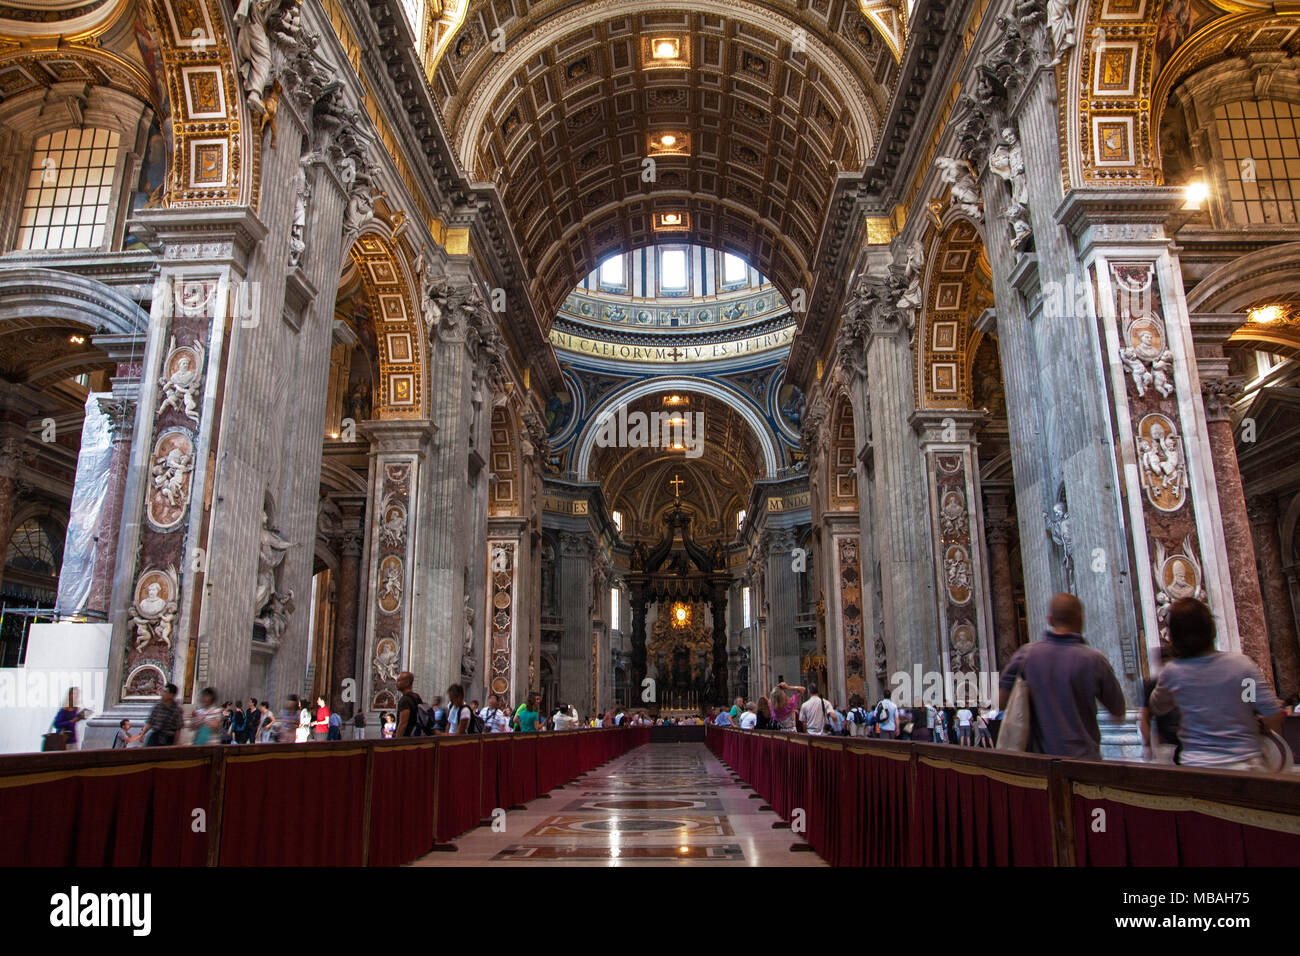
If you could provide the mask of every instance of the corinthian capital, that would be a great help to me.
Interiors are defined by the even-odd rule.
[[[1207,421],[1231,421],[1231,405],[1243,392],[1239,381],[1226,378],[1206,378],[1200,382]]]
[[[430,340],[465,341],[470,330],[480,330],[490,321],[482,295],[472,283],[456,283],[442,277],[430,280],[423,291],[422,309]]]
[[[810,407],[803,420],[801,430],[801,448],[810,459],[816,454],[821,438],[821,431],[826,421],[827,411],[825,402],[819,399]]]
[[[525,457],[538,457],[544,460],[549,454],[550,448],[547,430],[540,416],[533,409],[525,409],[521,416],[524,434],[524,440],[522,444]]]

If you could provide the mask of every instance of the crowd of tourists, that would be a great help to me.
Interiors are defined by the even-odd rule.
[[[706,721],[716,726],[794,732],[822,735],[911,740],[993,748],[992,728],[998,717],[998,711],[965,704],[943,707],[916,702],[910,707],[900,707],[892,697],[885,697],[868,709],[861,695],[853,695],[846,706],[841,706],[819,693],[816,684],[805,686],[791,685],[781,680],[768,696],[760,696],[756,702],[737,698],[730,708],[712,708],[707,712]]]
[[[842,709],[812,686],[791,685],[780,679],[769,695],[682,719],[618,707],[585,718],[564,702],[544,714],[540,694],[531,693],[514,709],[496,693],[482,706],[455,683],[426,703],[414,689],[410,671],[398,675],[396,710],[379,714],[381,738],[488,733],[559,731],[580,728],[709,723],[721,727],[921,741],[992,749],[1000,733],[1024,742],[1011,748],[1064,757],[1102,759],[1098,704],[1119,720],[1127,711],[1123,692],[1106,656],[1088,646],[1083,637],[1084,611],[1078,598],[1066,593],[1052,597],[1044,639],[1020,647],[1000,674],[998,707],[938,706],[918,701],[906,708],[887,695],[870,708],[856,695]],[[1169,642],[1162,649],[1159,667],[1144,682],[1139,721],[1144,761],[1226,769],[1275,770],[1290,766],[1290,752],[1278,734],[1295,701],[1282,705],[1254,662],[1245,655],[1217,650],[1215,617],[1203,602],[1189,598],[1172,602],[1165,616]],[[204,688],[189,713],[181,707],[176,686],[168,683],[140,729],[122,719],[112,744],[114,749],[177,745],[279,743],[342,740],[345,719],[321,697],[291,694],[277,713],[266,701],[218,702],[215,688]],[[54,718],[46,749],[76,748],[78,726],[90,713],[78,707],[75,687]],[[358,708],[350,720],[353,740],[367,737],[366,713]]]
[[[708,722],[723,727],[923,741],[993,748],[999,731],[1023,739],[1023,744],[1005,748],[1057,756],[1101,760],[1099,705],[1118,720],[1127,714],[1123,690],[1105,654],[1089,647],[1083,637],[1084,608],[1076,596],[1062,593],[1051,598],[1047,630],[1041,640],[1019,648],[1000,675],[998,708],[938,707],[918,702],[906,709],[887,696],[868,711],[856,696],[844,712],[812,687],[793,686],[781,680],[768,696],[748,703],[738,698],[729,710],[710,709]],[[1169,641],[1161,650],[1159,667],[1144,681],[1139,723],[1144,761],[1207,768],[1265,771],[1290,768],[1290,752],[1279,734],[1286,715],[1295,711],[1295,700],[1282,705],[1256,665],[1247,655],[1215,649],[1216,627],[1212,612],[1203,602],[1188,598],[1172,602],[1165,618]],[[1019,684],[1026,696],[1023,709],[1012,702]],[[1018,723],[1015,732],[1004,726],[1012,719]]]

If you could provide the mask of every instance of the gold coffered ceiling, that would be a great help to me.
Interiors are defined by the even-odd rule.
[[[499,186],[531,273],[532,294],[549,315],[607,254],[659,241],[693,242],[738,253],[786,292],[813,288],[809,271],[837,174],[859,171],[871,152],[898,65],[876,26],[850,1],[748,3],[717,0],[663,4],[648,12],[643,0],[597,0],[580,4],[507,0],[491,4],[472,3],[464,24],[438,65],[433,81],[461,160],[477,180]],[[665,132],[687,147],[656,155],[654,182],[643,179],[644,161]],[[676,57],[654,58],[659,40],[677,40]],[[687,228],[665,230],[663,218],[680,213]],[[500,28],[505,50],[493,50],[492,36]]]

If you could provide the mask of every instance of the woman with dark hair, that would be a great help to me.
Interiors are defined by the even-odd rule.
[[[775,729],[771,706],[768,698],[764,696],[760,696],[757,705],[757,721],[755,727],[756,730],[770,730]]]
[[[1243,654],[1215,650],[1216,626],[1212,612],[1205,604],[1190,597],[1174,601],[1168,612],[1168,630],[1175,657],[1164,666],[1149,699],[1149,711],[1157,717],[1179,710],[1178,738],[1182,746],[1177,758],[1180,765],[1237,770],[1265,771],[1269,769],[1261,754],[1261,732],[1279,732],[1285,719],[1279,702],[1255,663]]]
[[[81,709],[77,703],[78,688],[73,687],[68,690],[67,704],[59,709],[53,721],[53,729],[55,734],[64,734],[66,740],[65,749],[78,750],[77,724],[87,716],[88,712]]]

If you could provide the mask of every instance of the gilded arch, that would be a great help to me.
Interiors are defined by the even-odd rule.
[[[224,9],[218,0],[109,0],[67,11],[70,17],[34,23],[19,18],[16,8],[0,7],[0,91],[4,97],[66,81],[113,86],[151,105],[170,140],[171,165],[166,192],[167,206],[254,205],[257,197],[260,173],[257,152],[247,141],[247,126]],[[138,48],[129,56],[113,46],[129,40]]]
[[[973,396],[971,366],[980,335],[974,328],[974,319],[993,303],[989,281],[990,271],[981,234],[972,222],[962,217],[955,217],[931,241],[927,259],[925,292],[915,340],[915,394],[918,409],[949,408],[970,408]]]
[[[1253,0],[1085,0],[1076,31],[1080,41],[1057,69],[1064,188],[1121,184],[1156,185],[1163,183],[1159,150],[1159,122],[1170,93],[1179,80],[1216,59],[1248,52],[1297,49],[1300,44],[1300,20],[1294,12],[1276,12],[1272,3]]]
[[[373,319],[380,363],[380,376],[375,395],[374,417],[381,419],[418,419],[427,417],[425,396],[427,391],[422,314],[416,304],[402,259],[388,239],[374,231],[360,236],[349,251],[365,291]]]
[[[508,402],[493,408],[490,430],[489,464],[493,478],[488,507],[490,516],[507,515],[516,516],[521,514],[524,493],[516,413]]]

